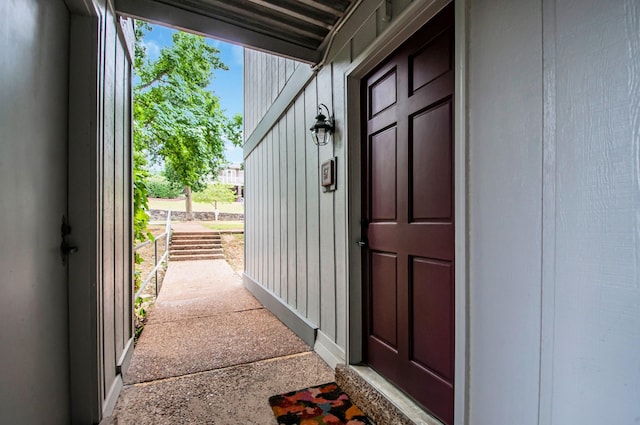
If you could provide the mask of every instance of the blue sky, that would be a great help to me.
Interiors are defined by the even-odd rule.
[[[207,42],[219,50],[221,59],[228,67],[229,71],[215,70],[212,82],[208,88],[217,95],[226,114],[230,117],[238,113],[243,114],[243,47],[211,39]],[[172,35],[176,30],[157,25],[152,25],[153,30],[147,33],[144,40],[149,58],[154,59],[158,57],[161,48],[172,44]],[[242,149],[229,144],[226,148],[226,156],[228,161],[232,163],[243,163]]]

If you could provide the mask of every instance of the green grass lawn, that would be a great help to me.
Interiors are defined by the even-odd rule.
[[[219,222],[211,221],[201,221],[199,223],[208,228],[215,230],[244,230],[244,221],[217,221]]]
[[[149,198],[149,208],[154,209],[178,211],[186,211],[185,203],[185,199],[165,199]],[[218,209],[220,212],[231,213],[244,213],[244,204],[237,202],[223,204],[218,202]],[[205,203],[200,203],[193,201],[193,212],[205,212],[214,211],[215,209],[213,204]]]

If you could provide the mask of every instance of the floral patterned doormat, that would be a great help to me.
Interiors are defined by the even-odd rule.
[[[315,425],[319,424],[334,425],[374,425],[360,409],[351,402],[349,398],[340,388],[337,384],[333,382],[321,385],[270,397],[269,402],[279,425]]]

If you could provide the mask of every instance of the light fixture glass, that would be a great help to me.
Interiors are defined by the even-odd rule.
[[[330,113],[326,105],[320,104],[318,107],[318,114],[315,118],[316,122],[310,129],[312,135],[312,139],[317,146],[323,146],[329,143],[330,140],[334,131],[334,118]],[[324,115],[322,108],[326,111],[327,115]],[[330,119],[326,117],[330,115]]]

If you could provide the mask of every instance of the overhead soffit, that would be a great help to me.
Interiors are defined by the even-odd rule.
[[[311,63],[316,62],[320,59],[330,37],[332,29],[347,12],[353,0],[163,0],[115,0],[116,12],[122,15],[164,24],[177,28],[202,34],[227,41]]]

